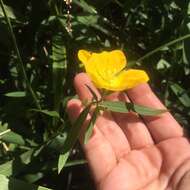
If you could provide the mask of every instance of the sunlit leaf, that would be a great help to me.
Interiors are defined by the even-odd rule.
[[[104,101],[99,104],[99,105],[108,110],[115,112],[124,113],[128,113],[130,111],[129,108],[126,103],[119,101]]]
[[[168,111],[165,109],[158,109],[147,107],[134,104],[134,106],[133,104],[131,110],[141,115],[148,116],[156,116],[166,112]]]
[[[10,176],[19,174],[19,172],[21,172],[25,167],[25,166],[31,162],[33,155],[35,151],[34,149],[30,149],[30,150],[25,152],[17,157],[17,159],[6,162],[5,163],[0,165],[0,174],[2,174],[6,176]],[[14,171],[13,169],[14,167]]]
[[[118,101],[104,101],[100,103],[100,107],[101,106],[106,109],[114,112],[125,113],[129,113],[127,112],[133,111],[141,115],[147,115],[152,116],[161,114],[165,112],[166,112],[166,110],[150,108],[148,107],[138,105],[131,103],[124,102]]]
[[[8,17],[11,19],[16,19],[16,17],[12,8],[8,6],[4,5],[5,9],[6,12]],[[4,16],[1,6],[0,9],[0,17],[4,17]]]
[[[70,152],[69,151],[63,154],[61,154],[59,155],[58,164],[58,173],[60,173],[63,168],[64,167],[69,156]]]
[[[171,67],[171,65],[164,59],[160,59],[158,63],[157,64],[157,69],[159,70],[163,69],[161,70],[166,69],[167,69]]]
[[[27,190],[25,189],[30,190],[50,190],[50,189],[45,187],[34,185],[24,182],[23,181],[12,178],[7,178],[6,176],[2,175],[0,175],[0,189],[3,190]]]
[[[13,92],[10,92],[5,94],[5,96],[14,98],[18,98],[25,97],[26,96],[26,92],[24,91],[17,91]]]
[[[183,106],[188,107],[190,107],[190,98],[185,89],[184,89],[178,84],[174,83],[170,85],[170,87],[173,92],[177,97],[179,100],[183,105]]]
[[[1,136],[0,135],[0,140],[4,142],[9,143],[17,144],[22,146],[25,145],[25,139],[20,135],[14,132],[11,131],[7,133]],[[0,130],[2,133],[1,129]]]

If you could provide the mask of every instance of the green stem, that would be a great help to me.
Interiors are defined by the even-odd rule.
[[[7,15],[4,5],[3,0],[0,0],[0,4],[6,21],[8,25],[8,28],[10,32],[13,45],[13,47],[16,53],[18,61],[18,66],[22,72],[23,77],[26,84],[26,86],[31,94],[31,96],[32,96],[37,108],[40,109],[41,109],[41,107],[39,103],[36,95],[33,90],[26,74],[26,73],[22,59],[17,45],[16,38],[14,34],[12,26],[10,20]]]
[[[123,68],[118,72],[115,74],[113,75],[115,76],[119,75],[122,71],[128,68],[130,67],[128,66],[133,67],[131,66],[135,65],[135,63],[141,62],[145,59],[151,56],[159,51],[165,47],[171,46],[172,45],[176,43],[186,39],[189,38],[190,38],[190,34],[186,34],[188,35],[185,35],[181,37],[167,43],[162,45],[155,49],[149,52],[137,60],[130,63],[130,66],[129,64]]]
[[[185,35],[174,40],[162,45],[146,54],[137,60],[136,62],[140,62],[156,53],[165,47],[171,46],[172,45],[176,43],[186,39],[189,38],[190,38],[190,34],[186,34],[188,35]]]

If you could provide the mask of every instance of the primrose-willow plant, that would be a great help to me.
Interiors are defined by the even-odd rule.
[[[64,165],[69,155],[70,150],[76,141],[79,135],[81,126],[82,126],[91,108],[93,113],[86,129],[84,137],[84,143],[87,143],[92,133],[94,125],[98,116],[101,111],[109,111],[123,113],[127,113],[131,111],[135,112],[141,115],[157,115],[162,113],[167,110],[160,110],[146,107],[138,105],[131,103],[119,101],[109,101],[105,100],[105,91],[111,93],[117,91],[121,92],[134,87],[140,84],[147,82],[149,78],[146,72],[142,70],[132,69],[126,69],[127,63],[126,57],[122,51],[118,50],[114,50],[109,52],[105,51],[101,53],[94,53],[84,50],[79,50],[78,55],[79,60],[82,62],[87,73],[96,87],[100,90],[101,98],[97,97],[95,92],[87,85],[86,86],[89,90],[93,97],[91,101],[87,103],[84,103],[84,109],[74,124],[68,136],[64,147],[63,148],[63,154],[59,158],[58,170],[60,172]]]
[[[83,63],[87,74],[88,74],[94,84],[100,90],[102,97],[99,101],[95,93],[87,86],[93,97],[91,104],[94,104],[96,108],[95,109],[85,135],[84,143],[87,143],[89,138],[91,135],[93,127],[97,117],[100,110],[106,111],[107,110],[114,112],[126,113],[132,111],[142,115],[157,115],[162,113],[166,110],[157,110],[133,104],[134,103],[128,103],[120,101],[113,102],[104,100],[104,94],[106,93],[101,93],[102,92],[108,91],[112,92],[117,91],[125,91],[132,88],[136,87],[138,85],[149,81],[149,77],[145,71],[136,69],[127,69],[127,61],[124,53],[120,50],[115,50],[108,52],[109,51],[104,51],[100,53],[94,53],[84,50],[79,50],[78,55],[79,60]]]

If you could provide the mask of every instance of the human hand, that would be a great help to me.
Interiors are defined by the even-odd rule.
[[[97,189],[101,190],[189,190],[187,182],[190,176],[190,145],[188,139],[184,135],[183,130],[169,112],[156,116],[147,117],[140,118],[137,114],[133,113],[122,114],[116,113],[105,112],[99,116],[94,127],[93,133],[87,144],[85,146],[82,139],[85,131],[85,127],[84,125],[81,134],[80,141],[84,149],[88,162],[93,174],[97,188]],[[132,89],[128,90],[127,96],[122,93],[113,93],[107,97],[109,100],[132,101],[133,103],[154,108],[161,109],[165,108],[155,95],[151,90],[148,84],[142,84]],[[76,75],[74,83],[77,93],[79,96],[80,100],[70,100],[68,104],[68,112],[71,120],[75,120],[78,116],[83,108],[81,101],[92,98],[91,94],[86,86],[87,84],[100,97],[98,90],[94,86],[87,75],[83,73]],[[90,117],[90,113],[87,119],[87,121]]]

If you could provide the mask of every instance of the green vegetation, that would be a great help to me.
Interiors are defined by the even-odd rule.
[[[19,0],[15,1],[7,0],[0,0],[0,190],[23,190],[27,189],[42,190],[47,188],[59,190],[64,189],[69,190],[94,189],[93,184],[83,154],[79,145],[75,144],[78,132],[70,130],[71,126],[66,113],[66,105],[68,100],[75,97],[75,92],[72,83],[75,74],[82,71],[77,58],[77,50],[84,49],[95,51],[122,49],[126,54],[129,66],[146,70],[151,79],[150,84],[154,90],[181,124],[190,132],[190,89],[189,85],[190,77],[190,4],[188,0],[110,0],[105,1],[99,0],[73,0],[71,6],[66,4],[64,0]],[[74,146],[66,163],[65,150]],[[79,120],[80,126],[88,110],[88,106]],[[64,166],[63,170],[58,175],[58,159],[59,161],[59,170]],[[104,106],[114,109],[108,102]],[[139,110],[143,108],[135,107]]]

